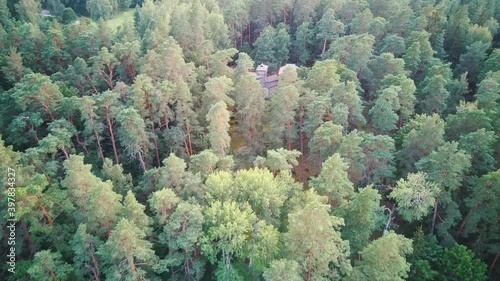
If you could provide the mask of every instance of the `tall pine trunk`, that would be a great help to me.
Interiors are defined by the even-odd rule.
[[[105,157],[104,156],[102,147],[100,141],[99,136],[97,130],[95,126],[95,123],[93,117],[89,115],[91,122],[93,131],[96,138],[97,146],[98,146],[99,154],[104,164]]]
[[[434,209],[433,214],[431,229],[431,234],[434,234],[435,225],[437,214],[439,201],[439,197],[437,197],[435,201]]]
[[[146,165],[145,163],[141,152],[138,152],[137,154],[140,162],[141,167],[143,170],[144,171],[148,170],[146,169]]]
[[[488,277],[490,277],[494,267],[500,255],[500,251],[498,252],[497,252],[495,257],[490,266],[490,268],[488,272]]]
[[[112,143],[113,150],[116,164],[120,164],[116,146],[115,138],[112,126],[112,121],[107,112],[106,114],[106,119],[110,135]]]
[[[300,142],[301,162],[301,178],[303,185],[305,182],[305,162],[304,147],[304,143],[303,124],[303,120],[304,108],[305,107],[301,106],[300,117],[300,124],[299,135]]]

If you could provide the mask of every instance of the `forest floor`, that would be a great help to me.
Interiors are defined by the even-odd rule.
[[[130,9],[127,11],[119,12],[110,19],[107,22],[110,29],[114,31],[121,25],[126,21],[133,22],[134,10],[135,9]]]

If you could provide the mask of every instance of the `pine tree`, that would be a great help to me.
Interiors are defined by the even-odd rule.
[[[467,154],[471,156],[471,172],[477,175],[481,175],[494,170],[494,165],[495,161],[494,154],[494,145],[497,139],[493,131],[487,131],[484,129],[480,129],[474,132],[461,136],[459,142],[459,148],[466,152]]]
[[[428,155],[444,142],[444,122],[436,113],[430,116],[424,115],[418,115],[404,126],[402,128],[398,137],[400,142],[401,148],[398,152],[399,165],[405,173],[416,171],[414,166],[416,162]]]
[[[397,126],[399,127],[403,126],[404,121],[408,121],[413,114],[416,101],[415,93],[416,89],[413,79],[407,78],[404,74],[399,74],[396,76],[390,74],[383,77],[381,89],[384,90],[393,86],[401,87],[402,90],[398,91],[399,109],[399,118]]]
[[[111,141],[112,146],[114,155],[115,164],[120,164],[120,159],[118,155],[118,151],[116,145],[116,136],[115,138],[116,130],[112,127],[114,127],[120,106],[119,93],[115,92],[107,91],[101,94],[100,94],[95,97],[96,102],[99,106],[99,111],[98,115],[102,118],[101,122],[104,122],[107,127]]]
[[[374,126],[378,133],[383,134],[389,133],[397,128],[396,124],[398,123],[399,118],[396,112],[400,110],[400,103],[398,97],[398,93],[402,91],[401,87],[396,86],[392,86],[381,91],[373,106],[369,112],[372,117],[373,126]]]
[[[61,181],[62,186],[66,188],[68,192],[68,195],[72,202],[85,213],[88,208],[86,204],[93,190],[93,189],[102,181],[91,172],[92,165],[88,164],[84,164],[84,157],[82,156],[72,155],[68,160],[64,161],[63,166],[66,174],[65,178]]]
[[[19,54],[15,48],[11,48],[6,60],[6,66],[2,67],[1,70],[5,77],[5,79],[11,83],[15,83],[20,81],[26,73],[31,71],[23,66],[22,58],[21,54]]]
[[[342,135],[343,129],[341,126],[333,124],[330,120],[322,124],[315,130],[313,135],[308,144],[310,151],[310,156],[311,160],[316,161],[318,170],[321,168],[321,164],[328,158],[335,153],[342,142]]]
[[[392,178],[395,171],[394,163],[395,153],[395,146],[394,139],[386,135],[382,135],[362,134],[363,138],[361,145],[364,155],[364,171],[363,176],[366,183],[379,183],[384,181],[384,179]]]
[[[216,257],[221,253],[221,260],[218,261],[220,270],[219,274],[223,279],[230,280],[237,280],[237,272],[234,271],[231,260],[235,257],[241,257],[248,242],[248,238],[246,234],[252,230],[252,224],[256,217],[249,206],[244,204],[238,204],[233,201],[226,201],[224,202],[216,201],[207,207],[204,214],[205,218],[205,224],[206,230],[202,239],[201,250],[208,258],[212,264],[216,262]]]
[[[17,83],[14,89],[14,96],[19,107],[24,110],[39,112],[48,117],[51,121],[55,120],[57,105],[62,100],[62,95],[58,86],[51,81],[49,77],[38,73],[36,74],[28,74],[23,77],[19,83]]]
[[[231,139],[229,133],[229,120],[230,114],[224,101],[219,101],[211,107],[206,117],[209,124],[208,128],[210,144],[213,151],[220,157],[224,157],[230,146]]]
[[[189,276],[195,280],[200,280],[204,272],[204,262],[202,258],[198,257],[199,253],[199,243],[203,233],[202,228],[204,220],[202,210],[199,205],[185,202],[180,202],[171,215],[168,221],[163,227],[162,233],[160,235],[160,242],[168,245],[169,249],[169,254],[156,265],[154,267],[158,272],[166,271],[173,267],[177,267],[185,276]],[[172,271],[172,277],[181,275]]]
[[[297,28],[295,35],[295,39],[292,43],[293,48],[292,49],[293,55],[296,59],[297,63],[300,65],[304,65],[308,63],[311,57],[311,52],[309,49],[313,41],[313,31],[309,22],[303,22]]]
[[[38,14],[40,9],[41,3],[35,0],[22,0],[15,4],[14,6],[17,13],[20,17],[21,20],[35,24],[37,21],[39,14]]]
[[[151,209],[155,215],[157,221],[160,225],[164,225],[168,223],[168,220],[173,211],[174,211],[180,200],[176,194],[172,190],[167,188],[162,189],[157,191],[153,193],[151,197],[148,201]]]
[[[289,27],[284,24],[278,24],[276,31],[276,35],[273,40],[275,45],[275,58],[277,67],[281,67],[288,61],[290,56],[289,53],[289,49],[291,45],[291,41],[289,33]]]
[[[329,200],[335,205],[337,205],[343,201],[351,198],[354,194],[354,189],[353,185],[349,180],[347,172],[347,165],[338,153],[335,153],[324,162],[320,174],[315,178],[310,181],[310,185],[320,194],[328,196]]]
[[[475,253],[484,259],[488,257],[498,256],[498,252],[494,246],[496,239],[496,234],[498,231],[498,226],[495,215],[498,213],[499,205],[495,199],[499,193],[500,173],[498,170],[489,173],[481,177],[475,181],[473,186],[468,187],[470,194],[464,201],[467,208],[467,212],[460,224],[459,232],[461,237],[474,238],[478,243],[472,247]],[[488,274],[492,276],[496,260],[493,258]]]
[[[152,244],[145,239],[145,233],[137,227],[132,224],[126,219],[122,218],[113,230],[105,244],[100,247],[98,254],[104,261],[106,278],[131,280],[135,281],[147,279],[147,270],[141,269],[146,265],[153,265],[157,258],[152,248]]]
[[[106,182],[99,182],[91,191],[85,204],[88,208],[86,214],[86,220],[88,223],[89,230],[99,237],[108,237],[111,231],[118,221],[119,219],[119,213],[122,207],[121,200],[122,202],[122,196],[116,193],[112,189],[112,183],[108,181]]]
[[[344,105],[347,110],[347,119],[348,123],[352,128],[358,124],[365,124],[366,121],[362,113],[363,109],[363,105],[355,83],[354,81],[347,81],[347,82],[338,84],[334,86],[331,93],[331,97],[333,106],[332,111],[332,115],[334,109],[338,108],[339,105]],[[343,118],[339,118],[337,122],[342,124]],[[339,111],[337,111],[337,116],[333,116],[337,118]]]
[[[264,280],[269,281],[299,281],[303,280],[301,276],[301,273],[299,268],[299,264],[295,261],[283,259],[278,260],[273,260],[270,265],[268,269],[265,270],[263,274]]]
[[[72,239],[70,243],[75,254],[73,260],[80,276],[91,276],[96,280],[100,280],[101,269],[99,263],[99,259],[97,255],[97,249],[100,248],[103,242],[98,238],[88,233],[86,224],[80,224]]]
[[[254,166],[264,168],[269,168],[275,175],[277,171],[291,170],[294,167],[298,165],[297,158],[301,155],[299,151],[293,150],[288,150],[281,148],[274,150],[267,150],[267,157],[258,156],[254,162]]]
[[[372,233],[380,229],[383,222],[383,207],[380,206],[381,196],[372,186],[368,186],[359,190],[359,192],[355,193],[350,201],[345,201],[338,208],[333,211],[333,214],[344,219],[345,225],[341,230],[342,238],[349,241],[352,254],[356,254],[366,246],[368,245]]]
[[[351,70],[358,74],[365,69],[366,66],[373,53],[373,46],[375,42],[375,37],[369,34],[364,34],[358,35],[352,34],[350,35],[344,36],[337,39],[335,44],[331,45],[325,55],[328,58],[334,59],[343,64],[344,64]]]
[[[478,81],[482,81],[491,70],[491,72],[500,71],[500,48],[495,48],[497,49],[493,49],[493,50],[484,63],[480,74],[478,78]]]
[[[276,30],[271,26],[267,26],[260,34],[258,38],[254,42],[255,49],[255,53],[254,60],[258,65],[262,63],[266,64],[271,68],[278,68],[278,62],[275,57],[275,50],[277,47],[276,42],[273,40],[276,36]]]
[[[440,273],[438,280],[453,280],[457,279],[468,280],[484,280],[485,278],[487,266],[479,259],[474,257],[474,253],[465,246],[456,244],[452,247],[444,249],[442,258],[441,258],[439,263]]]
[[[111,0],[105,0],[101,1],[95,0],[90,0],[86,2],[86,8],[89,13],[93,19],[106,18],[110,17],[113,11],[113,7],[110,1]]]
[[[411,240],[391,231],[386,235],[373,241],[361,251],[362,260],[353,268],[353,274],[350,275],[350,280],[401,280],[405,280],[410,270],[410,266],[405,257],[413,252]]]
[[[342,157],[348,165],[348,175],[351,182],[355,185],[361,180],[364,170],[365,161],[364,160],[365,155],[364,154],[361,145],[363,141],[363,138],[356,129],[346,135],[345,135],[337,151]]]
[[[447,211],[444,220],[439,226],[438,233],[441,237],[447,235],[447,231],[456,220],[460,218],[460,214],[457,209],[457,204],[452,200],[456,191],[461,185],[463,180],[471,165],[470,158],[463,150],[458,150],[458,142],[446,142],[426,157],[417,162],[415,165],[418,169],[427,173],[430,180],[442,186],[441,191],[435,201],[434,210],[431,228],[431,233],[434,232],[439,204]]]
[[[80,110],[83,119],[85,123],[84,124],[85,127],[84,132],[90,140],[95,140],[98,148],[99,154],[104,164],[105,160],[104,151],[101,144],[103,131],[104,130],[103,123],[99,122],[98,117],[96,113],[97,110],[96,101],[90,97],[86,96],[80,99]]]
[[[284,238],[287,246],[287,259],[293,260],[299,263],[300,270],[304,280],[314,280],[320,278],[328,278],[335,279],[344,274],[348,274],[351,270],[351,266],[349,260],[349,245],[347,241],[342,240],[339,230],[343,223],[343,219],[330,215],[329,212],[330,206],[315,199],[288,215],[289,226]]]
[[[367,70],[361,73],[364,78],[368,84],[369,90],[368,96],[369,100],[371,100],[378,97],[377,92],[381,89],[383,85],[383,81],[386,76],[399,76],[405,77],[404,72],[404,60],[400,58],[395,58],[392,53],[383,53],[373,58],[368,62],[368,66]]]
[[[118,133],[119,138],[121,143],[127,152],[127,153],[133,160],[136,156],[140,162],[140,166],[144,172],[147,169],[145,156],[149,149],[149,141],[145,131],[145,126],[144,121],[137,110],[132,108],[126,108],[120,111],[117,117],[117,121],[120,125]]]
[[[457,108],[455,114],[451,114],[447,116],[446,121],[445,130],[447,139],[458,141],[461,136],[471,133],[475,132],[480,129],[492,130],[492,121],[489,117],[484,110],[478,108],[476,103],[470,103],[462,102]]]
[[[435,183],[427,181],[427,174],[420,172],[413,174],[408,174],[407,179],[401,179],[397,182],[396,186],[390,194],[389,197],[397,202],[397,211],[406,221],[411,222],[415,220],[419,220],[430,212],[429,211],[434,204],[434,202],[440,191],[440,187]]]
[[[287,148],[291,151],[293,142],[296,138],[295,117],[299,104],[299,90],[293,85],[287,85],[289,86],[279,87],[273,95],[273,97],[268,105],[265,123],[269,127],[269,131],[264,133],[266,133],[265,138],[270,142],[272,146],[277,148],[282,146],[283,142],[287,143]]]
[[[179,79],[176,82],[176,92],[174,96],[174,102],[176,102],[175,112],[176,118],[175,118],[178,122],[178,126],[184,134],[183,139],[185,151],[187,155],[192,155],[193,153],[192,136],[195,130],[197,124],[196,119],[196,114],[193,108],[192,95],[187,84],[183,80]]]
[[[43,250],[36,253],[33,263],[29,269],[28,272],[31,278],[38,280],[44,281],[59,280],[70,280],[70,278],[72,271],[71,265],[63,261],[62,260],[62,255],[58,252],[53,253],[49,250]]]
[[[261,88],[258,81],[252,76],[248,74],[244,74],[238,79],[235,86],[235,90],[236,112],[235,116],[237,121],[236,131],[245,138],[245,150],[243,154],[255,155],[262,150],[263,146],[262,137],[262,120],[264,112],[265,102],[264,98],[261,94]]]
[[[325,60],[321,61],[316,61],[312,68],[308,73],[306,80],[305,86],[312,90],[316,91],[320,93],[325,93],[330,91],[335,85],[339,83],[340,77],[338,73],[339,65],[338,61],[332,60]]]
[[[457,76],[466,72],[470,82],[474,84],[478,83],[478,77],[480,74],[483,64],[487,57],[487,51],[490,47],[490,44],[481,42],[482,41],[477,41],[466,47],[466,53],[462,54],[459,59],[459,63],[456,67],[454,72],[456,76]]]
[[[222,100],[227,106],[234,106],[235,102],[229,95],[234,89],[234,85],[232,80],[224,75],[219,77],[209,78],[205,85],[206,90],[203,95],[202,102],[202,112],[199,114],[202,116],[206,116],[212,106],[213,106]]]
[[[120,214],[122,217],[127,219],[142,231],[147,234],[151,233],[150,226],[152,221],[151,218],[146,215],[145,212],[146,207],[137,201],[134,194],[129,190],[124,198],[122,210]]]
[[[317,24],[318,32],[317,37],[324,40],[323,41],[322,54],[325,54],[327,47],[327,42],[333,40],[344,33],[344,27],[343,23],[337,20],[335,16],[335,11],[330,8],[325,12],[320,20]]]

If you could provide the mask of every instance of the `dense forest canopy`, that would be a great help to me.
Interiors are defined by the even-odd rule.
[[[0,140],[1,202],[1,280],[131,280],[253,280],[276,281],[362,280],[463,281],[499,280],[500,276],[500,0],[233,0],[0,0]]]

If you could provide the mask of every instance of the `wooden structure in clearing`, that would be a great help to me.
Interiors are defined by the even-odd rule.
[[[279,76],[286,68],[291,67],[296,71],[299,68],[294,64],[287,64],[279,69],[277,74],[271,74],[269,71],[269,67],[262,63],[257,66],[254,73],[256,78],[260,83],[263,90],[263,94],[265,99],[270,99],[272,94],[277,86],[279,81]]]

